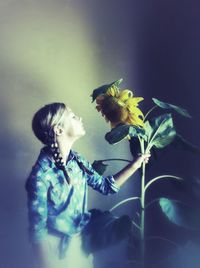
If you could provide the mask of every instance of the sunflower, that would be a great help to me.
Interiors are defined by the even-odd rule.
[[[119,124],[125,124],[134,125],[139,127],[143,127],[144,125],[144,116],[142,112],[138,107],[138,103],[142,101],[144,99],[141,97],[133,97],[133,92],[127,89],[121,90],[119,90],[119,89],[115,82],[110,85],[112,86],[106,88],[108,89],[101,94],[100,94],[96,97],[96,101],[97,105],[96,108],[102,115],[106,120],[108,122],[110,122],[112,128],[116,127]]]

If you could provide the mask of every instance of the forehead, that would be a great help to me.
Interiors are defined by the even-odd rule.
[[[68,114],[69,114],[73,113],[70,107],[66,107],[65,113]]]
[[[70,118],[73,114],[74,116],[74,113],[70,107],[66,107],[66,108],[63,114],[63,117],[66,119]]]

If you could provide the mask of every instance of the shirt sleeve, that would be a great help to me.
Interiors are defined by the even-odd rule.
[[[87,184],[93,188],[95,190],[105,195],[117,193],[119,190],[120,188],[121,187],[117,185],[113,176],[111,175],[105,177],[100,175],[99,173],[94,170],[92,166],[85,158],[81,156],[81,161],[86,169],[86,174]]]
[[[29,226],[29,237],[31,242],[36,243],[46,238],[48,232],[47,231],[47,189],[46,185],[42,179],[37,174],[35,175],[30,175],[30,176],[27,182],[26,187],[28,200],[28,204]]]

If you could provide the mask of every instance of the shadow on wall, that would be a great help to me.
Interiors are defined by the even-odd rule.
[[[15,68],[1,57],[0,62],[0,78],[1,84],[0,117],[1,121],[0,138],[0,146],[1,150],[0,161],[1,165],[0,208],[1,213],[0,230],[0,234],[1,240],[0,244],[1,258],[1,267],[8,268],[27,267],[31,267],[31,255],[30,246],[28,243],[28,234],[26,202],[26,195],[24,187],[24,183],[32,164],[30,160],[33,156],[34,149],[32,144],[29,143],[31,132],[30,124],[31,120],[28,116],[29,107],[30,102],[25,103],[30,94],[33,101],[41,97],[45,98],[45,86],[35,77],[25,70]],[[26,126],[24,129],[24,121]]]

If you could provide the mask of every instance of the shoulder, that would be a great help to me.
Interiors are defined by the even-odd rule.
[[[76,152],[77,151],[73,151],[74,155],[75,158],[77,162],[83,171],[89,175],[93,175],[95,171],[94,170],[92,166],[88,160],[81,154]]]
[[[38,187],[44,185],[48,186],[48,177],[49,171],[54,170],[49,168],[51,168],[51,165],[50,160],[49,160],[47,155],[41,150],[40,154],[39,154],[38,158],[35,163],[32,167],[31,172],[30,172],[25,184],[25,188],[27,189],[31,187],[32,188]]]
[[[88,161],[85,156],[84,156],[78,152],[73,150],[71,150],[74,158],[79,162],[81,162],[85,164],[89,163],[88,162]]]
[[[44,185],[46,185],[44,181],[45,173],[46,173],[37,162],[32,168],[32,169],[26,181],[26,182],[25,186],[26,190],[32,189],[36,189]]]

